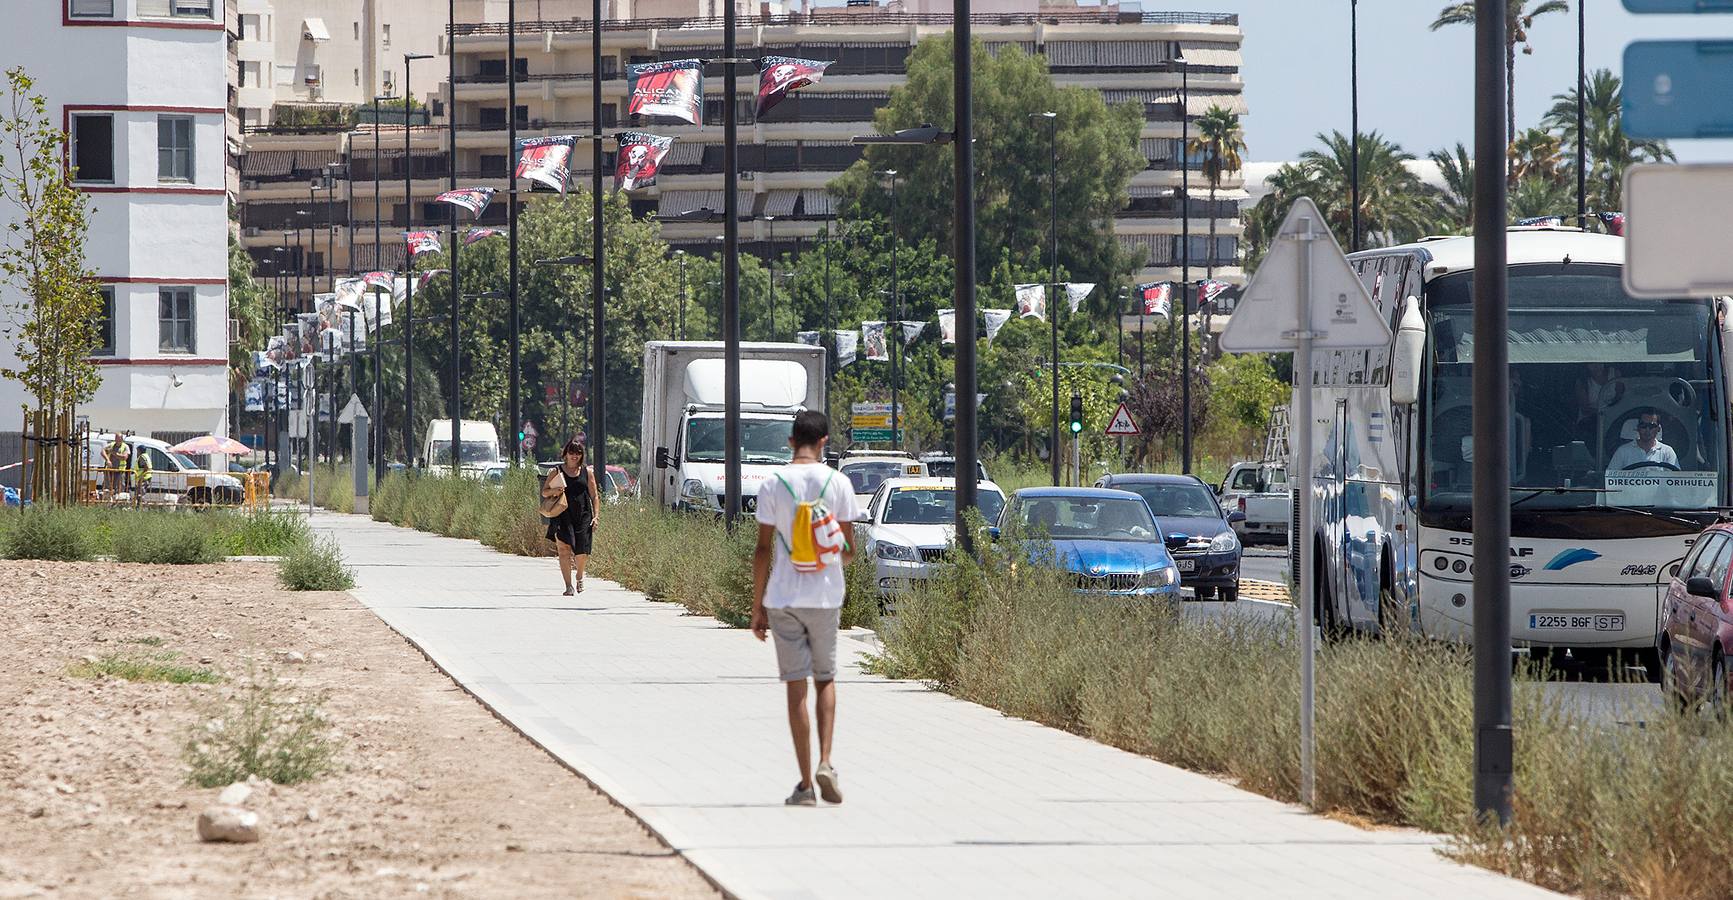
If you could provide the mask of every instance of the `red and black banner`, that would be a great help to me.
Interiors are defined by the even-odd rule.
[[[627,191],[654,185],[662,160],[671,146],[673,138],[634,131],[620,133],[616,137],[619,146],[615,177],[617,190]]]
[[[472,245],[489,237],[505,234],[501,229],[485,227],[472,227],[466,231],[465,235],[461,239],[464,246]]]
[[[514,177],[539,182],[564,193],[569,179],[569,161],[577,139],[575,135],[520,139],[518,143],[519,156]]]
[[[410,256],[418,256],[425,253],[436,253],[441,251],[442,247],[437,232],[422,230],[404,232]]]
[[[477,187],[452,190],[440,194],[435,198],[435,202],[448,202],[470,211],[477,219],[491,202],[495,189],[488,187]]]
[[[695,125],[702,125],[702,60],[690,59],[671,60],[627,66],[628,88],[628,116],[659,116],[677,119]]]
[[[756,117],[762,117],[788,94],[819,81],[831,62],[776,56],[765,56],[761,62],[760,81],[756,110]]]
[[[1142,316],[1158,316],[1162,318],[1171,318],[1172,282],[1151,282],[1137,285],[1136,290],[1140,303]]]

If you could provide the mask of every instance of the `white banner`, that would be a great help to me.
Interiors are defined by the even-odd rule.
[[[797,340],[803,344],[813,346],[820,346],[820,338],[821,332],[817,331],[801,331],[797,333]]]
[[[870,361],[886,361],[890,360],[886,336],[886,321],[868,321],[862,322],[861,333],[864,358]]]
[[[1069,306],[1069,312],[1074,314],[1078,312],[1081,302],[1092,292],[1096,285],[1092,283],[1066,283],[1064,287]]]
[[[989,343],[994,339],[999,331],[1012,315],[1012,311],[1008,309],[982,309],[981,313],[983,317],[987,339]]]
[[[1015,286],[1017,307],[1016,311],[1019,318],[1030,318],[1045,319],[1046,313],[1046,302],[1045,298],[1046,286],[1042,284],[1018,284]]]
[[[956,338],[955,309],[940,309],[938,313],[938,320],[943,344],[956,344]]]
[[[856,361],[858,344],[860,333],[850,330],[837,330],[835,334],[837,358],[837,365],[839,369],[847,366]]]
[[[925,329],[926,323],[922,321],[899,321],[901,327],[903,340],[905,346],[911,344],[923,334]]]

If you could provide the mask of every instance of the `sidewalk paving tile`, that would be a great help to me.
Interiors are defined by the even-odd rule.
[[[356,596],[495,711],[626,807],[728,892],[742,898],[1029,896],[1034,897],[1543,897],[1547,891],[1441,858],[1439,837],[1403,829],[1361,830],[1199,775],[903,682],[866,675],[859,666],[871,643],[848,635],[841,641],[836,762],[848,802],[839,807],[788,809],[781,802],[796,780],[772,649],[739,631],[593,578],[578,597],[562,597],[554,562],[499,554],[478,544],[399,529],[360,517],[320,513],[313,527],[338,539],[357,574]]]

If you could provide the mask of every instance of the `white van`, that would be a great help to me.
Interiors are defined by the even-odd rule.
[[[478,420],[462,420],[459,431],[460,442],[458,459],[463,473],[475,477],[480,477],[503,462],[497,430],[491,422]],[[430,474],[450,473],[452,461],[452,422],[448,419],[432,419],[427,427],[421,459]]]
[[[208,471],[187,455],[171,451],[169,443],[149,437],[128,436],[124,438],[130,447],[133,461],[143,454],[152,472],[149,489],[144,499],[151,502],[178,502],[184,498],[185,502],[200,504],[240,505],[245,495],[242,483],[232,475]],[[92,470],[92,478],[102,490],[115,491],[114,482],[107,474],[96,471],[104,465],[104,450],[114,439],[113,433],[91,433],[86,440],[87,461]]]

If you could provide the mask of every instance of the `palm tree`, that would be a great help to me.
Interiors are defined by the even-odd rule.
[[[1197,155],[1202,157],[1201,170],[1209,185],[1211,214],[1210,221],[1210,251],[1206,263],[1206,277],[1213,278],[1214,247],[1216,242],[1216,217],[1214,213],[1217,191],[1226,176],[1239,171],[1243,164],[1241,154],[1245,147],[1239,116],[1218,105],[1213,105],[1194,122],[1198,135],[1190,139],[1186,152],[1187,156]]]
[[[1385,245],[1413,240],[1430,231],[1439,218],[1438,195],[1405,165],[1415,157],[1377,132],[1361,134],[1359,142],[1360,216],[1364,232],[1378,237]],[[1310,168],[1323,197],[1334,199],[1328,203],[1320,202],[1320,208],[1345,246],[1352,219],[1350,206],[1340,200],[1349,196],[1352,145],[1348,136],[1336,131],[1329,136],[1317,135],[1325,147],[1302,152],[1301,163]]]
[[[1507,140],[1514,140],[1517,134],[1514,104],[1514,76],[1517,46],[1521,44],[1523,55],[1532,55],[1533,49],[1528,40],[1528,33],[1536,17],[1553,12],[1569,12],[1568,0],[1539,0],[1530,7],[1530,0],[1507,0],[1506,53],[1507,123]],[[1429,28],[1435,31],[1448,25],[1475,24],[1475,2],[1457,2],[1444,7]]]
[[[1529,176],[1520,179],[1510,193],[1508,200],[1508,215],[1512,221],[1535,217],[1556,216],[1567,219],[1575,207],[1574,184],[1567,185],[1564,181],[1537,176]]]
[[[1327,203],[1330,198],[1323,193],[1311,168],[1301,163],[1288,163],[1281,166],[1266,179],[1267,192],[1246,214],[1242,264],[1247,270],[1255,269],[1268,249],[1288,209],[1296,199],[1302,196],[1323,197]]]
[[[1537,178],[1562,184],[1566,181],[1561,153],[1562,145],[1560,138],[1544,127],[1535,127],[1521,131],[1510,145],[1508,152],[1509,173],[1513,183],[1529,178]]]
[[[1608,69],[1598,69],[1589,77],[1584,97],[1585,147],[1589,162],[1587,176],[1588,206],[1602,210],[1612,210],[1621,207],[1624,174],[1633,163],[1675,161],[1676,157],[1666,142],[1658,140],[1632,140],[1622,130],[1620,113],[1622,88],[1620,78]],[[1563,171],[1575,175],[1574,148],[1577,140],[1576,91],[1574,87],[1567,92],[1554,95],[1554,103],[1543,121],[1546,126],[1558,132],[1562,146],[1572,148]]]
[[[1218,218],[1216,210],[1217,193],[1226,175],[1239,172],[1243,164],[1241,154],[1245,146],[1238,115],[1218,105],[1212,105],[1196,120],[1197,136],[1190,140],[1185,154],[1188,158],[1195,154],[1202,157],[1201,169],[1209,185],[1209,251],[1206,256],[1206,278],[1213,279]],[[1212,309],[1203,309],[1203,333],[1209,336]]]
[[[1473,228],[1474,216],[1474,163],[1473,156],[1462,143],[1458,142],[1452,150],[1435,150],[1428,154],[1429,158],[1438,165],[1445,187],[1440,202],[1440,220],[1450,229],[1464,234]]]

